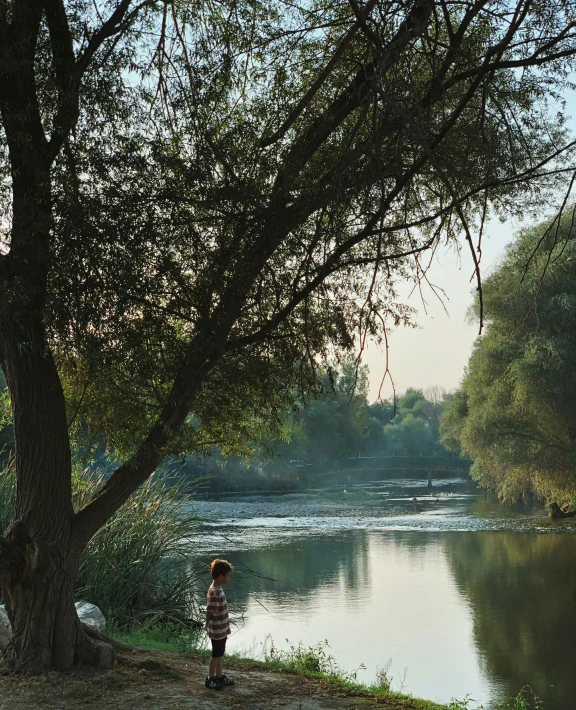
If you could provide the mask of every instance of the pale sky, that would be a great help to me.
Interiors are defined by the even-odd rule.
[[[415,292],[405,301],[419,312],[413,320],[419,324],[416,329],[402,327],[395,329],[389,337],[389,363],[397,394],[401,393],[409,387],[426,388],[437,385],[451,391],[458,387],[474,341],[478,334],[479,322],[467,322],[467,312],[473,300],[475,289],[475,281],[469,281],[474,272],[472,258],[466,246],[459,255],[452,249],[443,248],[436,257],[429,271],[429,278],[432,283],[442,287],[446,294],[444,302],[447,312],[429,288],[423,295],[427,301],[425,310],[420,294]],[[502,258],[506,244],[510,242],[518,228],[519,224],[494,222],[490,224],[483,238],[483,251],[480,271],[486,276]],[[370,374],[369,401],[376,399],[385,367],[384,351],[372,343],[367,348],[362,361],[369,366]],[[390,397],[392,393],[389,379],[382,391],[382,398]],[[407,288],[404,294],[409,295],[411,289]]]

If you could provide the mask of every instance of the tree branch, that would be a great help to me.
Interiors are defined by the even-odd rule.
[[[341,256],[349,251],[355,245],[367,238],[367,235],[372,233],[372,227],[380,220],[380,215],[376,215],[362,231],[345,242],[328,257],[313,279],[307,282],[305,286],[291,298],[289,302],[279,312],[257,331],[248,335],[228,341],[226,348],[227,353],[242,347],[262,341],[268,338],[271,332],[289,317],[291,313],[331,275],[348,267],[373,264],[377,258],[382,262],[393,261],[422,252],[428,249],[435,240],[435,236],[423,245],[404,252],[360,259],[351,259],[345,262],[340,262]]]
[[[357,20],[357,24],[362,30],[366,37],[372,41],[379,52],[382,48],[382,43],[377,33],[369,27],[367,21],[371,8],[369,3],[364,10],[360,8],[355,0],[347,0],[352,9]]]
[[[174,382],[166,403],[144,440],[130,458],[114,472],[88,504],[73,517],[70,543],[73,549],[80,551],[98,530],[123,504],[128,498],[154,471],[165,455],[165,448],[178,433],[184,424],[195,398],[208,374],[221,357],[225,340],[225,334],[215,332],[215,323],[205,323],[199,325],[196,337],[192,341],[189,351]]]
[[[336,64],[356,34],[359,27],[356,22],[348,31],[342,39],[334,54],[303,97],[277,131],[270,136],[262,139],[261,144],[263,148],[271,145],[279,140],[284,136],[314,97],[334,68]],[[371,0],[370,5],[372,8],[376,0]]]
[[[132,0],[121,0],[112,14],[90,38],[85,48],[71,68],[66,61],[66,65],[70,70],[66,91],[62,95],[54,121],[54,130],[49,145],[49,160],[52,161],[58,153],[76,122],[79,108],[79,96],[82,79],[97,52],[108,38],[125,32],[143,8],[155,6],[158,0],[145,0],[136,6],[132,11],[128,13]],[[58,39],[63,37],[62,18],[54,20],[55,41],[52,40],[52,29],[50,27],[51,41],[58,43]],[[46,3],[59,3],[61,0],[45,0]],[[56,19],[60,16],[53,7],[52,13]],[[58,50],[59,56],[66,54],[60,46]]]
[[[483,309],[482,282],[478,257],[475,250],[469,225],[463,209],[461,200],[452,184],[439,162],[434,152],[419,127],[410,115],[395,102],[394,105],[399,114],[410,128],[423,148],[435,171],[444,184],[452,200],[465,233],[466,240],[470,249],[474,265],[474,273],[476,277],[479,303],[479,334],[481,334],[483,325]],[[376,87],[378,91],[381,91],[380,87]]]
[[[288,183],[291,177],[300,170],[326,140],[356,108],[360,107],[370,91],[370,82],[382,76],[391,65],[401,54],[413,38],[423,31],[427,24],[432,10],[434,0],[416,0],[398,31],[382,51],[377,60],[362,68],[350,83],[345,91],[340,94],[321,117],[313,124],[300,141],[296,143],[288,153],[284,162],[284,167],[278,174],[275,185],[277,189]]]
[[[44,9],[48,26],[56,76],[60,97],[60,102],[64,101],[70,85],[75,65],[75,57],[73,47],[73,42],[65,9],[62,0],[43,0]]]

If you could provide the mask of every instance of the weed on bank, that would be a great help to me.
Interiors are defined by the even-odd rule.
[[[277,649],[269,635],[264,642],[260,661],[237,654],[226,654],[228,658],[236,664],[276,672],[288,672],[320,680],[328,686],[340,689],[352,695],[377,699],[392,698],[405,703],[406,710],[545,710],[529,688],[522,689],[518,695],[488,709],[478,705],[471,697],[453,701],[447,705],[413,697],[390,689],[393,680],[389,672],[390,667],[387,663],[377,672],[375,683],[365,684],[357,682],[357,673],[363,666],[351,672],[340,669],[331,655],[327,641],[309,647],[291,644],[286,650]],[[203,634],[189,630],[177,624],[162,624],[151,628],[134,627],[130,630],[108,630],[109,635],[117,640],[130,645],[161,651],[175,651],[188,655],[194,655],[207,661],[211,652],[202,645]]]

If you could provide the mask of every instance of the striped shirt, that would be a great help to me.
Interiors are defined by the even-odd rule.
[[[207,597],[206,616],[206,628],[209,638],[214,639],[220,639],[225,638],[230,635],[230,628],[228,610],[226,597],[221,586],[210,586]]]

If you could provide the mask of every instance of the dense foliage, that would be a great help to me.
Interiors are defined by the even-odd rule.
[[[502,499],[511,500],[530,494],[562,504],[570,502],[576,494],[576,371],[574,367],[576,355],[576,236],[573,229],[574,216],[572,212],[560,220],[544,223],[521,232],[509,248],[503,261],[484,284],[484,298],[487,320],[486,332],[476,343],[461,387],[445,410],[441,428],[444,445],[454,450],[460,449],[474,460],[471,473],[483,486],[495,490]]]
[[[81,58],[99,38],[102,55],[85,69],[74,117],[67,116],[66,64],[55,48],[59,37],[50,12],[40,23],[35,70],[41,111],[53,150],[51,243],[43,312],[49,343],[56,356],[72,423],[89,422],[77,435],[105,435],[124,456],[135,453],[169,401],[186,391],[187,374],[203,365],[207,371],[188,399],[194,416],[171,433],[171,450],[204,449],[216,441],[233,449],[275,423],[288,395],[311,385],[310,361],[355,342],[410,317],[396,297],[397,280],[422,277],[419,254],[445,238],[469,237],[490,210],[502,214],[539,204],[561,180],[565,134],[562,115],[548,110],[549,97],[564,86],[571,34],[560,31],[572,16],[572,3],[515,7],[484,1],[369,4],[364,22],[350,3],[239,3],[224,18],[222,7],[195,3],[164,6],[148,3],[129,11],[126,28],[117,26],[110,41],[96,31],[105,8],[73,2],[67,17],[73,48]],[[15,238],[10,192],[16,149],[5,125],[1,159],[5,247]],[[197,361],[191,353],[224,328],[216,350]],[[521,44],[510,43],[515,32],[521,33]]]

